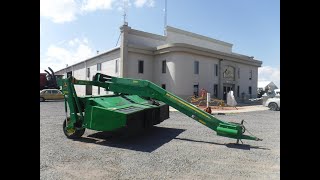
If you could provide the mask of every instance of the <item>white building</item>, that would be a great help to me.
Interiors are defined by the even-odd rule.
[[[180,97],[185,98],[199,92],[201,88],[205,88],[214,97],[225,99],[225,96],[230,89],[233,90],[236,98],[255,98],[257,95],[257,89],[258,67],[261,67],[262,62],[254,59],[251,57],[232,52],[232,44],[186,31],[168,26],[166,28],[166,35],[164,36],[132,29],[128,25],[124,25],[120,28],[121,32],[121,42],[120,46],[108,51],[58,71],[55,73],[62,75],[72,74],[75,78],[85,80],[91,80],[96,72],[119,77],[126,77],[150,80],[155,83]],[[97,87],[76,86],[77,93],[80,95],[91,95],[106,94],[106,92]]]

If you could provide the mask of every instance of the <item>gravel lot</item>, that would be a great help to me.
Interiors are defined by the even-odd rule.
[[[237,140],[217,136],[215,132],[179,112],[170,112],[170,118],[149,131],[128,137],[120,134],[108,133],[86,130],[82,139],[75,141],[66,138],[62,130],[62,122],[65,117],[64,108],[64,102],[40,102],[40,179],[165,179],[269,179],[280,179],[280,112],[269,111],[269,110],[226,115],[215,115],[220,120],[239,122],[243,119],[247,122],[246,126],[251,133],[263,139],[263,141],[243,141],[245,145],[241,146],[232,145]]]

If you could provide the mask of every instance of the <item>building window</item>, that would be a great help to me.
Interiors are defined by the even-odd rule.
[[[241,87],[237,86],[237,97],[240,97],[240,88]]]
[[[68,72],[67,73],[67,78],[68,78],[72,76],[72,71]]]
[[[86,95],[92,95],[92,85],[86,85]]]
[[[252,73],[253,73],[251,69],[250,72],[249,80],[252,80]]]
[[[215,75],[218,76],[218,64],[215,64]]]
[[[138,73],[139,73],[143,74],[144,68],[144,61],[140,60],[139,59],[138,66]]]
[[[240,79],[240,68],[238,68],[238,79]]]
[[[87,68],[87,77],[90,78],[90,68]]]
[[[163,60],[162,63],[162,73],[166,73],[166,60]]]
[[[166,89],[166,84],[162,84],[161,87],[164,89]]]
[[[97,63],[97,71],[101,71],[101,63]]]
[[[199,74],[199,61],[194,61],[194,74]]]
[[[218,98],[218,84],[214,84],[214,90],[213,94],[215,98]]]
[[[252,92],[252,87],[250,85],[249,87],[248,91],[249,89],[249,93],[251,96]]]
[[[118,60],[116,60],[115,63],[115,73],[118,73]]]
[[[195,84],[197,85],[194,85],[194,95],[197,96],[198,96],[199,92],[199,84]]]

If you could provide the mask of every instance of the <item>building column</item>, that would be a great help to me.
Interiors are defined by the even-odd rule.
[[[87,62],[85,60],[84,65],[85,63],[85,80],[87,80]]]
[[[67,78],[67,74],[68,64],[66,64],[65,73],[65,78]]]
[[[219,83],[218,88],[218,97],[219,99],[223,99],[223,87],[222,78],[223,74],[221,73],[222,71],[222,65],[221,61],[223,61],[223,59],[219,59],[219,66],[218,64],[219,68],[218,67],[219,71],[218,73],[219,77],[219,80],[218,85]]]
[[[120,53],[120,58],[119,65],[120,69],[119,73],[119,77],[127,77],[127,67],[126,62],[128,58],[128,41],[127,37],[128,33],[131,28],[126,24],[124,24],[124,25],[120,27],[121,32],[121,36]]]
[[[74,66],[72,64],[71,68],[72,76],[75,77],[74,74]]]

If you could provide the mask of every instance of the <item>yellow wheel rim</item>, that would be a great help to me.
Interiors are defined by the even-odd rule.
[[[75,129],[67,129],[67,133],[69,134],[73,134],[75,131]]]

